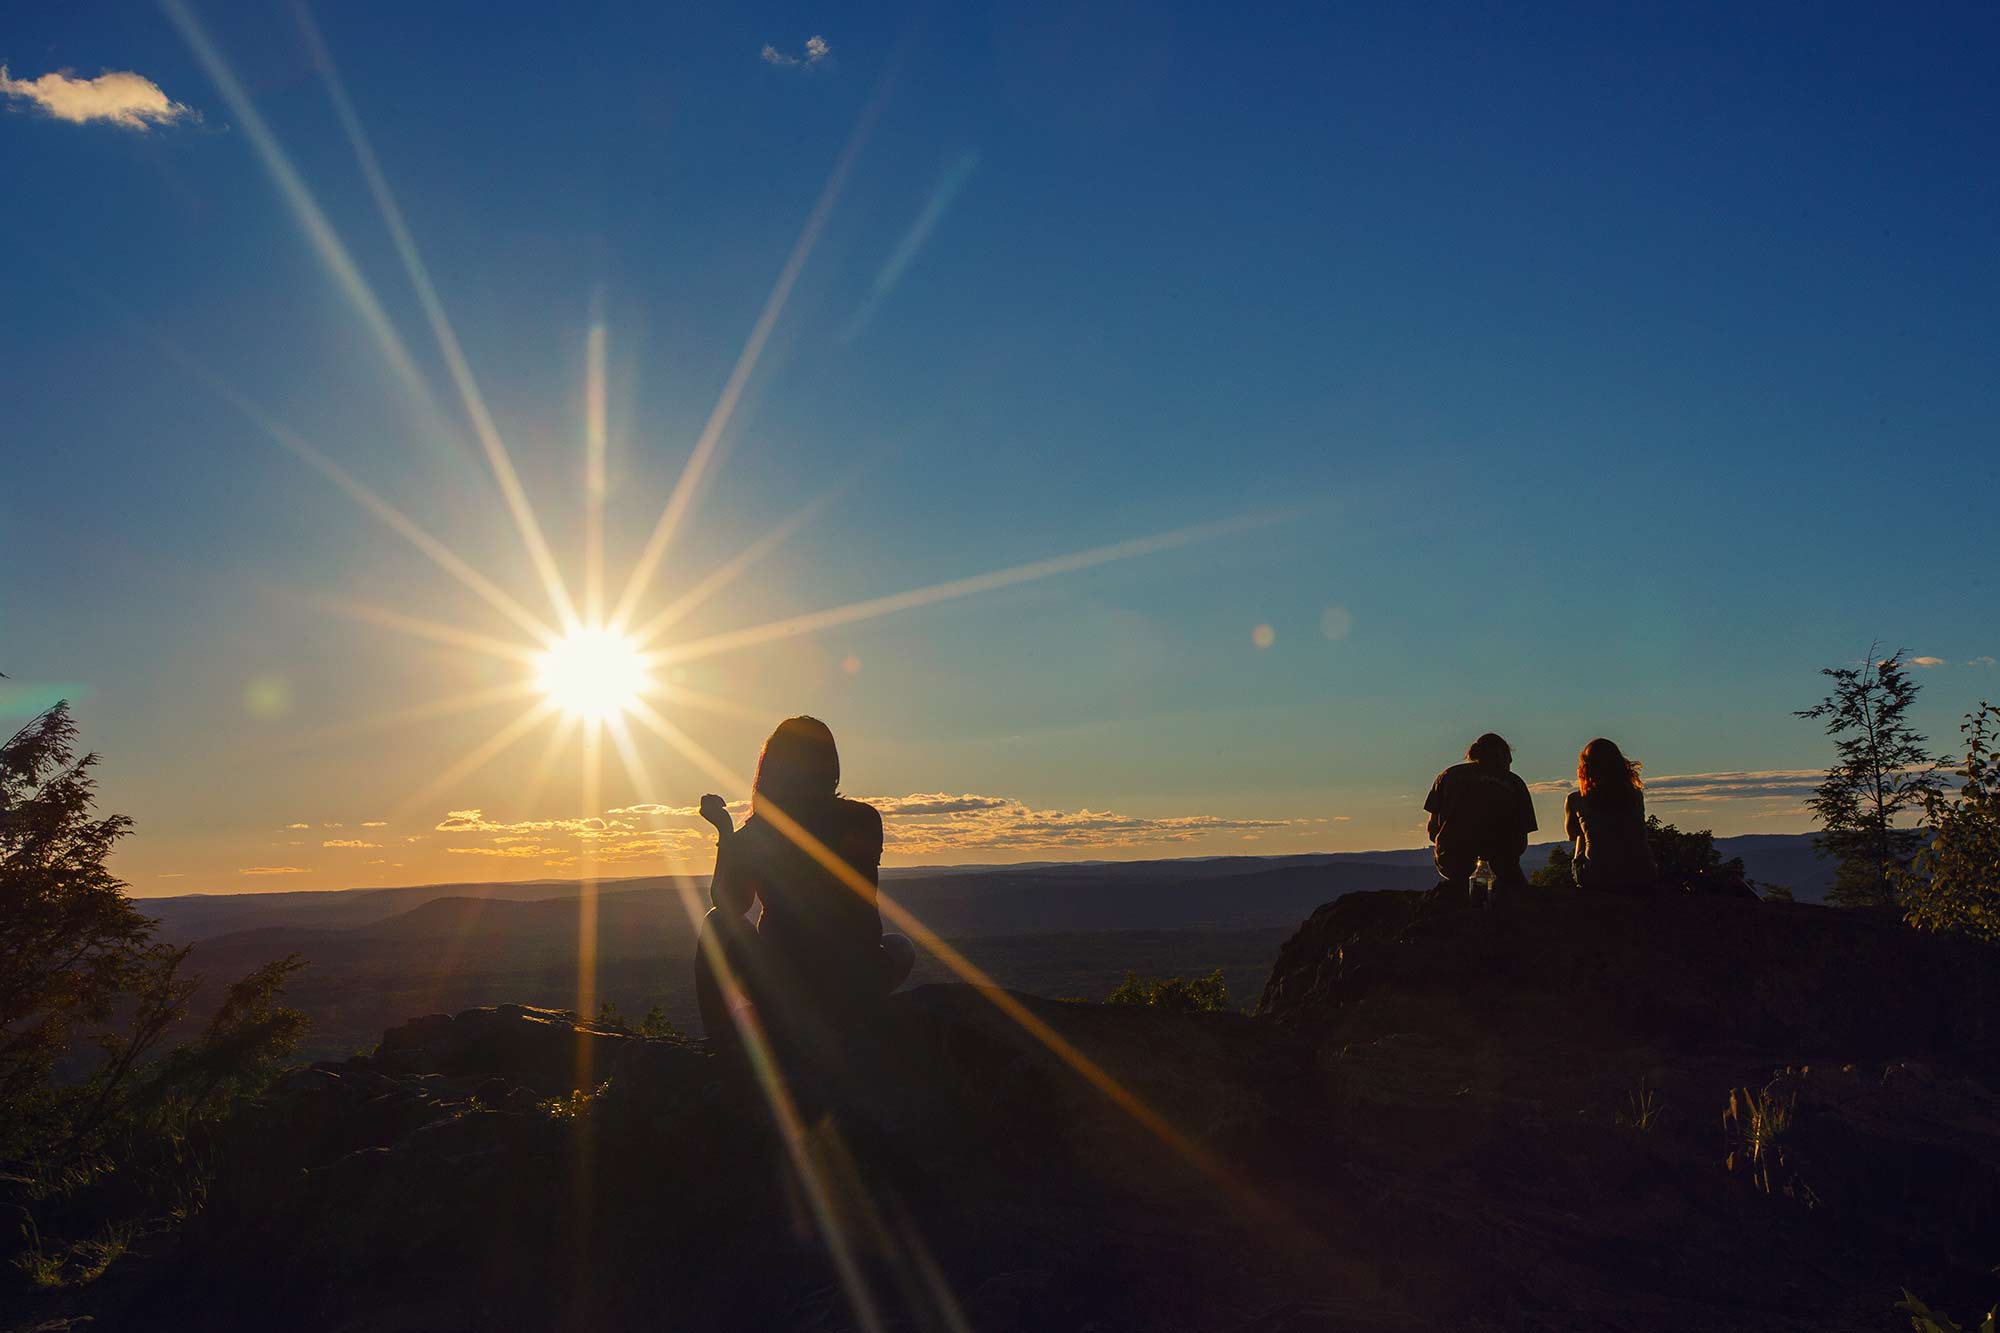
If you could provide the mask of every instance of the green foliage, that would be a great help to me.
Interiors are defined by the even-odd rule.
[[[1902,1298],[1894,1308],[1909,1315],[1913,1333],[2000,1333],[2000,1306],[1988,1314],[1976,1330],[1967,1330],[1944,1314],[1933,1310],[1905,1289]]]
[[[573,1121],[581,1119],[588,1115],[594,1101],[609,1088],[609,1081],[598,1084],[591,1090],[573,1089],[568,1095],[543,1100],[537,1103],[537,1109],[552,1119],[563,1121]]]
[[[1108,1004],[1141,1006],[1180,1011],[1228,1011],[1231,1007],[1222,971],[1219,967],[1208,975],[1197,978],[1172,977],[1161,979],[1142,979],[1134,972],[1127,972],[1123,981],[1106,999]]]
[[[1548,859],[1544,865],[1529,873],[1528,880],[1531,885],[1546,888],[1570,888],[1575,886],[1573,867],[1574,859],[1569,845],[1558,845],[1551,848]]]
[[[1957,774],[1961,781],[1957,793],[1926,792],[1922,831],[1929,839],[1908,870],[1896,876],[1907,922],[1919,928],[1963,934],[1992,943],[2000,943],[2000,707],[1983,701],[1977,710],[1967,714],[1961,728],[1967,750]]]
[[[1920,830],[1897,822],[1921,809],[1944,789],[1937,759],[1929,753],[1927,740],[1905,720],[1919,687],[1906,670],[1900,651],[1856,667],[1824,669],[1821,674],[1834,680],[1833,691],[1818,704],[1794,715],[1824,722],[1827,734],[1836,738],[1837,759],[1808,804],[1824,829],[1816,845],[1839,862],[1829,901],[1844,907],[1894,904],[1899,877],[1906,873],[1923,842]],[[1871,643],[1869,657],[1873,660],[1877,646]]]
[[[1795,893],[1789,886],[1778,884],[1761,884],[1757,885],[1760,896],[1766,901],[1791,902],[1796,901]]]
[[[125,816],[92,818],[95,754],[75,755],[76,726],[61,702],[20,729],[0,749],[0,1162],[33,1157],[66,1135],[65,1117],[52,1078],[57,1060],[79,1042],[112,1043],[114,1011],[137,992],[173,1003],[175,994],[159,995],[158,978],[178,968],[179,954],[150,945],[151,924],[133,908],[120,881],[103,864],[114,844],[131,829]]]
[[[602,1002],[596,1019],[597,1025],[619,1032],[627,1032],[631,1030],[627,1020],[614,1002],[607,1000]]]
[[[638,1028],[639,1035],[651,1039],[668,1038],[685,1039],[685,1035],[678,1028],[668,1017],[660,1004],[654,1002],[643,1017]]]
[[[34,1282],[68,1283],[92,1278],[124,1249],[125,1238],[145,1218],[186,1216],[205,1196],[205,1131],[265,1084],[305,1030],[304,1016],[277,1003],[285,979],[302,964],[295,956],[268,964],[227,989],[210,1022],[192,1039],[161,1053],[202,982],[183,971],[191,950],[163,945],[104,863],[130,820],[93,814],[95,754],[75,755],[76,728],[65,702],[56,704],[0,744],[0,1173],[14,1188],[21,1219],[17,1236],[0,1236],[14,1267]],[[70,1236],[43,1235],[35,1210],[57,1204]]]
[[[1652,816],[1647,816],[1646,827],[1648,843],[1662,885],[1669,890],[1696,893],[1718,892],[1744,881],[1744,864],[1740,857],[1724,861],[1714,845],[1712,830],[1683,831]]]

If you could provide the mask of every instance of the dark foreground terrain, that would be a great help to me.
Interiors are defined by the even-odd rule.
[[[1655,903],[1546,894],[1489,910],[1420,910],[1418,893],[1353,893],[1319,910],[1283,944],[1255,1017],[1010,999],[1056,1050],[971,987],[932,984],[894,998],[869,1062],[841,1080],[790,1067],[804,1110],[789,1126],[699,1044],[628,1037],[514,1006],[427,1017],[389,1031],[375,1054],[295,1073],[233,1127],[205,1209],[179,1232],[150,1237],[83,1294],[44,1298],[20,1328],[89,1313],[95,1328],[362,1330],[582,1329],[1205,1330],[1893,1330],[1902,1287],[1967,1320],[1994,1301],[2000,1240],[2000,978],[1993,953],[1829,908],[1688,897]],[[584,1102],[550,1103],[577,1084],[603,1090]]]

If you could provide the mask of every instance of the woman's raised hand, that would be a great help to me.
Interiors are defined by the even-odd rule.
[[[734,831],[733,819],[723,798],[716,794],[710,793],[703,796],[700,801],[699,812],[702,818],[716,827],[720,834],[727,835]]]

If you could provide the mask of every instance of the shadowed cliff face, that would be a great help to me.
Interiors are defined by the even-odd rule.
[[[1827,909],[1734,902],[1532,898],[1489,911],[1417,913],[1418,894],[1353,894],[1319,911],[1286,943],[1255,1018],[1019,1000],[1030,1016],[1132,1099],[1123,1108],[969,987],[927,985],[891,1001],[862,1060],[787,1062],[804,1111],[797,1133],[776,1128],[763,1096],[695,1043],[645,1040],[508,1005],[415,1021],[389,1033],[374,1056],[296,1073],[235,1126],[206,1211],[177,1235],[155,1238],[82,1300],[105,1326],[332,1329],[1407,1329],[1887,1329],[1902,1286],[1963,1317],[1991,1302],[2000,1246],[2000,1111],[1993,1054],[2000,986],[1991,954]],[[579,1083],[604,1091],[575,1106],[547,1104]]]

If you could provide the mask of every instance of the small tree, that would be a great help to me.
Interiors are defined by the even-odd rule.
[[[63,1104],[51,1079],[57,1062],[79,1040],[99,1042],[109,1051],[106,1069],[114,1086],[160,1036],[188,996],[176,973],[185,952],[152,944],[152,924],[138,913],[104,862],[114,844],[131,830],[126,816],[92,817],[95,754],[74,755],[76,728],[65,703],[59,703],[18,730],[0,749],[0,1160],[27,1158],[72,1133],[75,1107]],[[119,1040],[111,1024],[118,1008],[136,995],[138,1014]]]
[[[1935,792],[1925,794],[1924,832],[1930,835],[1929,843],[1916,856],[1911,870],[1899,876],[1906,920],[1919,928],[1957,932],[2000,944],[2000,707],[1983,701],[1978,710],[1967,714],[1961,729],[1966,745],[1965,763],[1956,771],[1962,782],[1954,798]]]
[[[1827,734],[1836,738],[1837,759],[1808,805],[1823,827],[1815,846],[1839,862],[1829,901],[1843,907],[1894,903],[1899,875],[1907,870],[1923,839],[1916,827],[1899,825],[1898,820],[1919,810],[1944,787],[1937,770],[1941,762],[1929,753],[1926,740],[1905,719],[1919,688],[1902,663],[1902,649],[1887,657],[1850,668],[1827,668],[1820,673],[1834,681],[1833,691],[1818,704],[1794,715],[1824,722]]]
[[[201,982],[181,970],[191,950],[161,944],[105,863],[111,849],[131,828],[125,816],[93,814],[95,754],[75,755],[76,728],[66,703],[57,703],[0,744],[0,1175],[20,1191],[10,1200],[23,1215],[21,1240],[37,1266],[62,1271],[61,1238],[37,1226],[29,1206],[119,1175],[121,1166],[159,1159],[195,1125],[220,1119],[243,1095],[257,1091],[297,1043],[306,1019],[277,1003],[284,979],[300,965],[296,956],[268,964],[228,989],[212,1021],[191,1041],[157,1056]],[[93,1214],[86,1207],[71,1220],[116,1228],[131,1218]],[[167,1206],[140,1188],[116,1208]],[[169,1195],[186,1184],[161,1175],[149,1187]],[[0,1235],[0,1258],[17,1238]],[[58,1246],[56,1259],[43,1252],[44,1241]]]

